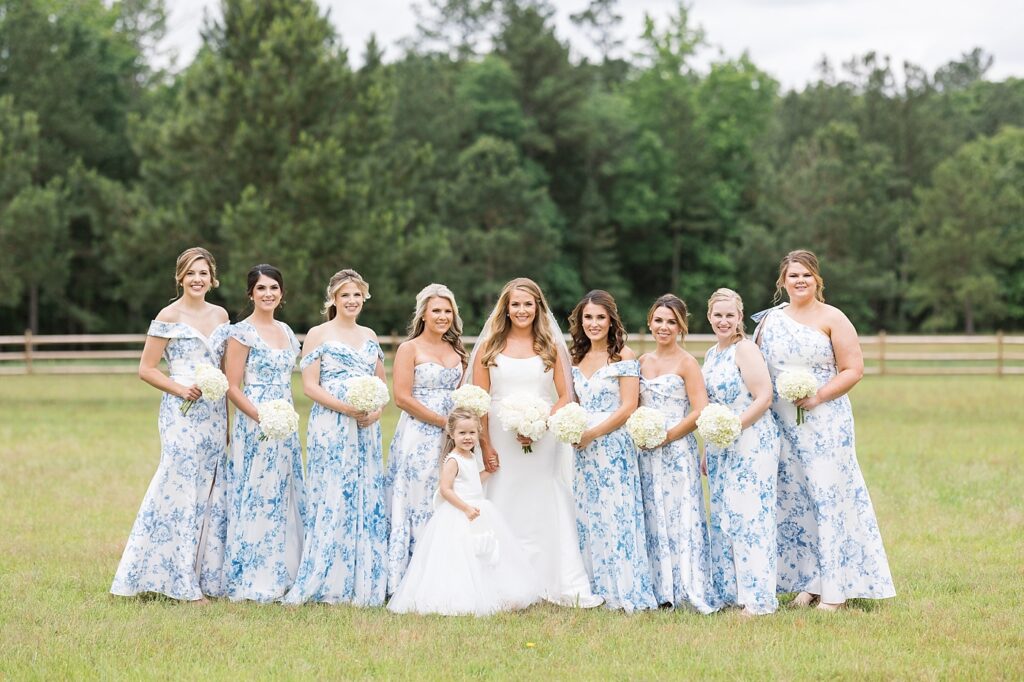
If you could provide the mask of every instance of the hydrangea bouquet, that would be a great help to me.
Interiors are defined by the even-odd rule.
[[[698,433],[705,442],[724,448],[736,440],[742,431],[740,417],[727,407],[721,404],[711,403],[703,409],[696,422]]]
[[[221,400],[227,392],[228,386],[227,378],[221,370],[208,363],[201,363],[196,366],[195,373],[195,383],[202,392],[202,398],[215,402]],[[186,415],[196,401],[186,399],[179,408],[182,415]]]
[[[665,426],[665,415],[656,409],[648,407],[639,407],[629,418],[626,423],[627,431],[638,447],[645,449],[652,449],[662,444],[667,436],[667,430]]]
[[[564,443],[574,444],[579,443],[587,427],[587,412],[579,403],[571,402],[561,408],[548,418],[548,428],[558,440]]]
[[[300,417],[290,402],[284,399],[276,399],[259,405],[259,424],[261,432],[259,440],[282,440],[297,432]]]
[[[466,409],[481,417],[487,413],[490,408],[491,400],[489,393],[480,387],[472,384],[465,384],[452,392],[454,407]]]
[[[776,387],[780,397],[793,402],[816,395],[818,384],[812,373],[804,369],[784,371],[776,380]],[[804,424],[806,411],[803,407],[797,406],[797,425]]]
[[[365,413],[372,413],[383,407],[389,401],[389,392],[386,384],[376,376],[366,376],[352,377],[344,382],[346,389],[345,400],[356,409]]]

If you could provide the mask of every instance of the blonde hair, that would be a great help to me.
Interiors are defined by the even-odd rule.
[[[211,253],[206,249],[202,247],[191,247],[184,251],[177,257],[175,271],[175,276],[176,294],[179,287],[183,288],[182,283],[186,275],[195,262],[199,260],[206,260],[209,264],[211,276],[211,289],[219,287],[219,282],[216,277],[216,262]]]
[[[482,431],[482,422],[480,417],[475,413],[464,407],[456,407],[448,415],[444,428],[444,432],[445,438],[441,453],[441,459],[454,450],[455,444],[452,433],[458,421],[467,420],[471,420],[475,422],[477,426],[478,432]]]
[[[414,339],[423,333],[425,326],[424,318],[429,301],[433,298],[442,298],[448,301],[452,308],[454,318],[449,329],[442,335],[442,339],[448,343],[459,355],[464,366],[468,357],[462,341],[463,324],[453,292],[445,284],[431,283],[422,289],[416,296],[416,308],[408,327],[408,340]]]
[[[504,348],[511,326],[508,312],[512,290],[521,290],[533,297],[536,305],[536,312],[532,325],[534,339],[533,350],[543,361],[546,370],[554,368],[557,360],[557,348],[546,323],[550,308],[540,288],[533,280],[526,278],[517,278],[508,282],[501,291],[497,302],[485,326],[489,335],[481,351],[482,363],[484,367],[496,366],[496,357]]]
[[[810,271],[816,283],[815,298],[820,302],[825,303],[824,292],[825,285],[821,275],[817,256],[809,250],[795,250],[790,252],[781,260],[778,278],[776,284],[776,291],[772,301],[779,304],[785,290],[785,279],[789,266],[794,263],[801,264]]]
[[[647,325],[650,326],[655,311],[660,307],[665,307],[671,310],[680,328],[681,336],[683,342],[688,332],[688,320],[689,314],[688,309],[684,301],[676,295],[670,293],[660,296],[652,305],[647,314]]]
[[[732,302],[736,306],[738,315],[738,324],[732,338],[733,343],[746,337],[744,326],[744,311],[742,299],[738,293],[731,289],[727,288],[718,288],[711,296],[708,301],[708,307],[707,312],[710,322],[710,318],[714,304],[718,302]]]
[[[324,303],[322,307],[321,314],[326,315],[328,320],[333,320],[337,313],[336,307],[334,303],[334,299],[339,289],[345,284],[351,282],[355,283],[362,294],[365,301],[370,299],[369,286],[359,273],[353,269],[342,269],[335,273],[330,279],[326,288],[326,295]]]

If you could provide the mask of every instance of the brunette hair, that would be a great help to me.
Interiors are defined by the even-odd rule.
[[[352,269],[342,269],[335,273],[330,279],[326,288],[326,294],[324,303],[321,310],[321,314],[326,315],[328,320],[332,320],[337,314],[334,298],[340,288],[345,284],[349,282],[355,283],[362,294],[364,301],[371,299],[369,291],[369,285],[358,272]]]
[[[446,455],[454,450],[455,444],[452,433],[457,422],[463,420],[472,420],[477,424],[478,432],[482,430],[482,425],[481,418],[475,413],[464,407],[456,407],[448,415],[444,428],[444,442],[441,453],[442,461]]]
[[[251,299],[255,287],[260,277],[265,276],[277,282],[281,289],[282,298],[279,307],[284,304],[285,287],[282,274],[279,269],[274,266],[267,264],[259,264],[251,267],[247,274],[247,286],[246,295]]]
[[[671,310],[680,328],[681,334],[684,340],[688,332],[688,320],[689,314],[688,309],[684,301],[676,295],[670,293],[660,296],[652,305],[647,314],[647,323],[649,327],[655,312],[659,307],[665,307]]]
[[[788,253],[780,262],[779,274],[776,284],[776,291],[773,298],[774,303],[779,303],[782,299],[785,288],[785,279],[789,266],[794,263],[801,264],[810,271],[816,283],[815,297],[819,302],[825,303],[824,292],[825,285],[820,272],[820,268],[817,256],[809,250],[795,250]]]
[[[584,331],[582,319],[584,307],[588,304],[594,304],[602,307],[607,311],[610,323],[607,337],[609,361],[614,362],[621,360],[621,352],[625,346],[626,333],[620,318],[614,298],[607,292],[603,290],[592,290],[581,299],[571,313],[569,319],[572,342],[570,350],[571,358],[574,365],[579,363],[591,349],[591,342]]]
[[[557,361],[557,348],[546,323],[550,308],[540,288],[533,280],[526,278],[517,278],[508,282],[502,290],[485,328],[489,330],[489,335],[481,350],[481,359],[484,367],[492,367],[496,365],[496,358],[504,348],[511,326],[509,315],[510,296],[513,290],[521,290],[532,296],[535,302],[536,312],[532,325],[534,339],[533,350],[543,361],[546,370],[554,368]]]
[[[408,326],[408,339],[412,340],[423,333],[425,326],[424,316],[431,298],[442,298],[448,301],[452,308],[453,318],[450,328],[442,335],[442,339],[450,345],[460,356],[462,364],[466,366],[468,355],[462,342],[463,324],[453,292],[445,284],[431,283],[422,289],[416,296],[416,308]]]
[[[182,252],[176,259],[175,276],[175,291],[177,296],[178,289],[183,288],[182,283],[188,271],[197,260],[205,260],[209,263],[211,278],[211,290],[220,286],[216,276],[216,262],[211,253],[206,249],[202,247],[191,247]]]
[[[737,327],[733,337],[734,342],[745,338],[743,301],[739,294],[733,290],[728,288],[720,288],[711,295],[708,301],[707,313],[710,321],[710,317],[714,304],[718,302],[732,302],[736,306],[738,315]]]

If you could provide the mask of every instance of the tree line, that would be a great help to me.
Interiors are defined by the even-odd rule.
[[[326,13],[313,0],[224,0],[204,24],[201,49],[189,65],[173,73],[154,67],[167,16],[163,0],[0,0],[0,286],[0,325],[5,332],[136,332],[174,295],[173,258],[187,246],[204,245],[217,256],[222,286],[210,298],[244,315],[244,273],[253,263],[272,262],[286,274],[285,318],[299,329],[317,322],[326,281],[340,267],[356,267],[372,285],[364,321],[382,332],[404,329],[418,289],[439,280],[455,290],[469,332],[480,326],[503,283],[515,275],[535,278],[562,315],[591,287],[611,290],[630,329],[641,329],[648,304],[661,293],[675,292],[691,304],[692,330],[704,329],[703,303],[715,288],[728,285],[743,294],[749,312],[771,304],[778,258],[795,247],[818,252],[826,277],[826,298],[846,312],[862,332],[973,331],[1024,327],[1024,80],[986,78],[994,57],[977,48],[933,72],[870,52],[838,65],[822,60],[815,83],[787,92],[746,54],[720,57],[703,69],[696,62],[709,41],[681,3],[665,23],[646,20],[638,52],[626,54],[616,0],[583,0],[574,19],[599,57],[579,59],[555,29],[552,8],[542,0],[429,0],[419,9],[419,27],[390,61],[373,37],[361,49],[358,69]]]

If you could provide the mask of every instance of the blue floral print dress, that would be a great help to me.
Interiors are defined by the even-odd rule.
[[[443,440],[443,428],[417,419],[404,411],[400,417],[390,446],[386,484],[386,496],[390,522],[387,563],[388,593],[393,593],[400,584],[424,527],[433,514],[433,496],[439,482],[440,456]],[[452,392],[458,387],[463,375],[462,363],[450,368],[435,362],[423,362],[414,367],[412,396],[424,406],[440,415],[447,415],[453,407]]]
[[[638,450],[643,504],[647,536],[647,546],[651,564],[655,595],[659,603],[706,613],[714,612],[717,607],[710,575],[708,533],[700,468],[700,457],[696,437],[692,433],[653,450]],[[666,430],[679,423],[691,410],[684,379],[677,374],[665,374],[651,379],[641,378],[641,405],[658,410],[665,415]]]
[[[307,430],[307,456],[308,517],[298,576],[283,602],[295,604],[311,601],[372,606],[383,606],[387,580],[385,560],[388,532],[382,465],[382,435],[379,421],[365,428],[358,427],[356,419],[314,402]],[[306,355],[301,362],[303,370],[319,360],[320,386],[343,401],[346,393],[345,381],[351,378],[374,375],[378,360],[384,356],[376,340],[367,340],[359,349],[338,341],[325,341]]]
[[[604,599],[607,608],[631,611],[657,608],[647,550],[637,451],[625,427],[597,439],[586,448],[575,452],[575,470],[574,489],[577,506],[577,521],[581,552],[594,594]],[[588,380],[577,366],[572,369],[575,392],[580,403],[588,413],[588,429],[603,421],[621,405],[620,376],[639,377],[639,364],[634,360],[623,360],[600,367]]]
[[[780,442],[778,428],[770,411],[766,411],[758,421],[742,431],[738,439],[725,448],[705,443],[711,499],[711,556],[714,585],[721,604],[743,606],[752,614],[768,614],[777,610],[776,583],[776,487]],[[735,361],[737,343],[721,351],[714,345],[706,354],[703,372],[710,401],[727,407],[739,417],[754,402]]]
[[[225,593],[222,566],[224,553],[227,431],[226,398],[215,402],[200,398],[185,415],[181,414],[182,399],[164,392],[160,405],[158,421],[161,444],[160,462],[138,513],[111,588],[113,594],[127,597],[152,591],[180,600],[200,600],[204,595],[221,596]],[[230,325],[222,323],[208,338],[188,324],[153,321],[148,329],[148,336],[168,339],[164,354],[170,377],[186,387],[195,384],[195,368],[204,362],[220,369],[224,345]]]
[[[896,594],[873,507],[856,456],[853,413],[848,395],[824,403],[805,413],[805,423],[796,425],[797,406],[778,395],[776,388],[772,411],[782,434],[777,493],[778,553],[778,592],[783,593],[804,591],[819,595],[824,603],[839,603],[850,598],[889,598]],[[789,317],[784,304],[754,317],[755,321],[763,318],[759,343],[775,384],[780,373],[793,369],[809,370],[816,378],[820,388],[839,373],[830,337]]]
[[[229,495],[228,533],[225,560],[227,575],[227,594],[230,599],[270,602],[280,599],[291,585],[295,577],[302,549],[303,521],[306,514],[300,441],[297,433],[282,440],[259,440],[261,433],[258,423],[236,409],[230,450],[229,475],[231,485]],[[290,340],[289,347],[276,349],[269,346],[250,323],[244,321],[232,326],[230,337],[249,348],[244,377],[244,394],[257,408],[263,403],[278,399],[292,400],[291,379],[299,349],[298,342],[289,326],[278,321]]]

